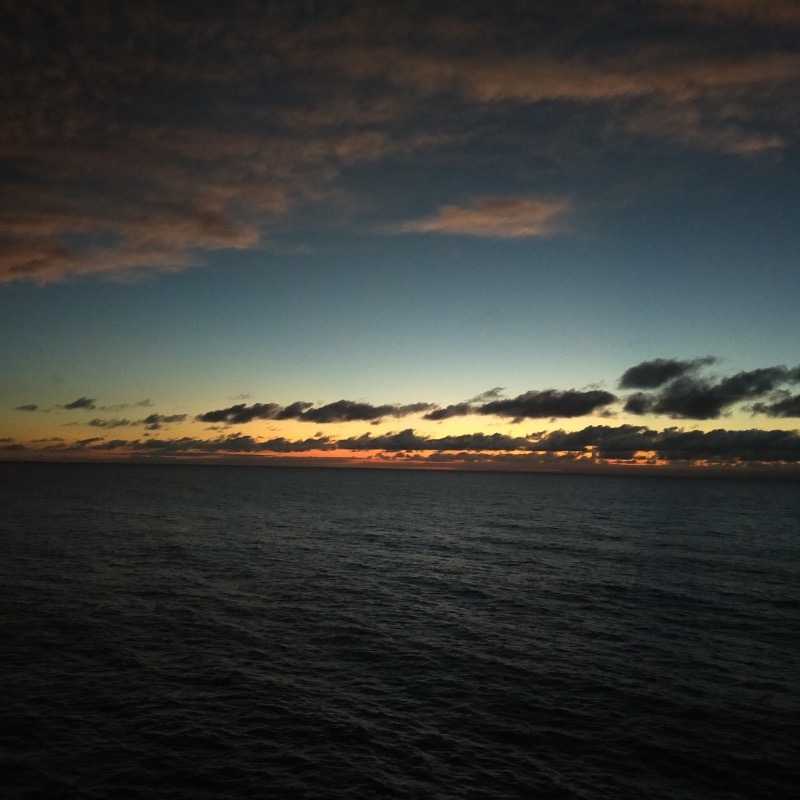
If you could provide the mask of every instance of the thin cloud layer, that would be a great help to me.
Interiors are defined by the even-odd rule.
[[[533,149],[559,174],[577,151],[588,166],[652,140],[671,146],[747,156],[789,148],[799,140],[800,48],[795,37],[798,9],[790,0],[663,0],[638,7],[634,19],[623,0],[526,5],[523,13],[504,4],[463,2],[453,11],[417,4],[347,4],[241,3],[229,5],[100,3],[88,0],[74,8],[55,3],[9,4],[0,33],[2,120],[0,124],[0,160],[14,167],[0,171],[0,281],[55,282],[83,276],[126,279],[148,272],[171,272],[205,263],[214,251],[259,249],[311,223],[352,224],[347,209],[364,209],[389,192],[365,188],[350,176],[367,164],[385,187],[384,167],[423,162],[467,174],[472,164],[494,163],[509,172]],[[474,192],[473,204],[459,204],[464,184],[434,216],[399,223],[392,230],[508,238],[545,236],[561,231],[573,211],[572,201],[541,197],[530,187]]]

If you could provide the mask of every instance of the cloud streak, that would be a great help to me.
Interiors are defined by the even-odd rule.
[[[393,230],[398,233],[432,233],[462,235],[477,237],[504,239],[548,236],[563,231],[566,217],[574,210],[570,201],[563,199],[552,199],[496,196],[476,199],[466,206],[443,206],[433,217],[407,222],[394,226]]]

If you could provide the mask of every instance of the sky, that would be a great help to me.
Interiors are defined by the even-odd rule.
[[[800,474],[800,4],[795,0],[572,0],[565,2],[80,2],[0,2],[0,97],[0,460],[151,460],[528,470]]]

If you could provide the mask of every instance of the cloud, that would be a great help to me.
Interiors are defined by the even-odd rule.
[[[785,418],[794,417],[800,417],[800,394],[791,396],[788,392],[779,398],[767,403],[756,403],[751,406],[752,413],[760,413],[772,417],[781,417]]]
[[[485,391],[475,396],[468,401],[470,403],[482,403],[501,398],[504,391],[504,387],[495,387]]]
[[[387,416],[401,417],[422,412],[434,408],[433,404],[425,403],[416,403],[404,405],[375,405],[342,399],[316,408],[312,403],[297,401],[285,407],[272,403],[263,404],[257,403],[250,406],[239,404],[226,408],[202,413],[196,417],[196,421],[216,423],[242,424],[256,420],[286,420],[293,419],[306,422],[323,423],[358,421],[378,421]]]
[[[94,399],[90,398],[82,397],[76,400],[62,406],[62,408],[69,410],[81,409],[92,410],[96,408]]]
[[[109,452],[122,455],[170,456],[309,453],[314,451],[373,452],[388,454],[428,453],[445,462],[501,463],[506,456],[519,456],[518,465],[606,462],[629,463],[714,463],[722,465],[755,462],[800,464],[800,432],[781,430],[715,430],[704,432],[673,427],[658,431],[644,426],[627,425],[615,426],[593,425],[577,431],[550,431],[519,437],[478,432],[470,434],[440,437],[421,435],[410,429],[378,435],[369,433],[337,440],[326,436],[295,440],[279,437],[263,441],[238,433],[207,439],[183,437],[177,439],[105,440],[101,437],[92,437],[69,443],[57,440],[38,452],[75,453]],[[21,444],[8,446],[17,450],[26,449]]]
[[[338,440],[336,444],[337,449],[352,450],[417,451],[432,450],[476,450],[509,451],[529,449],[530,444],[525,437],[513,437],[497,433],[493,434],[478,433],[437,438],[417,435],[412,428],[381,436],[374,436],[368,433],[361,436]]]
[[[0,157],[15,168],[3,172],[0,208],[0,281],[31,281],[41,284],[89,276],[118,279],[182,270],[204,264],[213,251],[262,249],[310,219],[349,225],[348,209],[372,203],[378,192],[366,196],[352,167],[418,160],[467,168],[491,158],[502,170],[520,164],[520,148],[507,146],[512,139],[563,164],[580,148],[594,164],[612,148],[625,155],[641,137],[744,155],[796,145],[800,52],[780,26],[797,26],[798,10],[792,0],[664,0],[639,7],[634,20],[626,3],[528,4],[522,16],[505,4],[476,4],[449,14],[436,4],[327,3],[298,14],[293,4],[233,4],[222,12],[180,4],[92,4],[88,13],[66,13],[60,4],[9,4],[4,20]],[[500,196],[442,208],[432,218],[409,221],[398,229],[506,238],[549,235],[562,230],[573,205],[564,199]]]
[[[263,404],[256,403],[249,407],[242,403],[229,407],[205,412],[196,416],[196,421],[215,423],[224,422],[230,424],[243,424],[259,419],[273,419],[281,409],[279,405],[272,403]]]
[[[392,228],[397,233],[438,233],[502,239],[546,236],[562,231],[565,217],[573,211],[571,202],[563,199],[528,198],[495,196],[476,199],[466,206],[443,206],[434,217],[401,223]]]
[[[439,421],[454,417],[465,416],[471,414],[476,413],[476,404],[469,402],[454,404],[444,407],[435,409],[423,415],[423,418],[432,421]]]
[[[680,377],[667,384],[660,392],[649,395],[638,393],[628,398],[625,410],[637,414],[655,413],[677,418],[703,420],[718,418],[722,413],[737,403],[763,396],[775,390],[782,384],[800,382],[800,367],[788,370],[784,365],[740,372],[715,383],[690,377]]]
[[[110,406],[104,406],[98,407],[98,410],[114,412],[120,411],[129,408],[144,408],[151,407],[152,403],[150,399],[145,399],[132,403],[122,403]]]
[[[133,424],[130,420],[124,419],[104,419],[96,418],[91,420],[87,423],[89,426],[101,428],[113,428],[129,426]]]
[[[156,413],[154,413],[140,421],[145,425],[148,430],[156,430],[160,429],[165,425],[186,421],[188,414],[183,414],[164,415]]]
[[[768,431],[755,429],[740,431],[718,429],[706,432],[669,428],[659,431],[644,427],[625,425],[617,427],[591,426],[575,432],[554,431],[531,438],[531,450],[580,451],[595,447],[600,458],[624,458],[641,451],[654,451],[659,458],[671,460],[721,459],[725,460],[800,461],[800,433],[796,431]]]
[[[280,437],[264,441],[259,441],[249,436],[235,433],[227,436],[210,439],[201,439],[189,437],[174,439],[117,440],[106,442],[95,449],[102,450],[124,450],[135,453],[143,453],[166,456],[179,454],[206,453],[278,453],[282,454],[332,450],[333,446],[328,437],[315,437],[302,440],[290,440]]]
[[[716,359],[708,355],[707,357],[684,361],[660,358],[643,362],[626,370],[620,379],[619,384],[620,388],[627,389],[635,388],[640,389],[653,389],[661,386],[669,381],[695,371],[704,366],[715,363]]]
[[[27,411],[31,412],[39,410],[39,406],[35,404],[26,404],[19,406],[15,407],[15,410],[23,411]]]
[[[576,417],[590,414],[618,399],[613,394],[602,390],[592,390],[586,391],[570,390],[562,391],[550,389],[539,391],[529,391],[515,398],[492,401],[476,408],[477,413],[509,417],[516,421],[534,418]]]

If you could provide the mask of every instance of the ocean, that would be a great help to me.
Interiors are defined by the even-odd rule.
[[[794,799],[800,783],[800,488],[793,482],[674,478],[170,465],[18,464],[0,464],[0,547],[2,723],[0,796],[11,798],[423,798]]]

